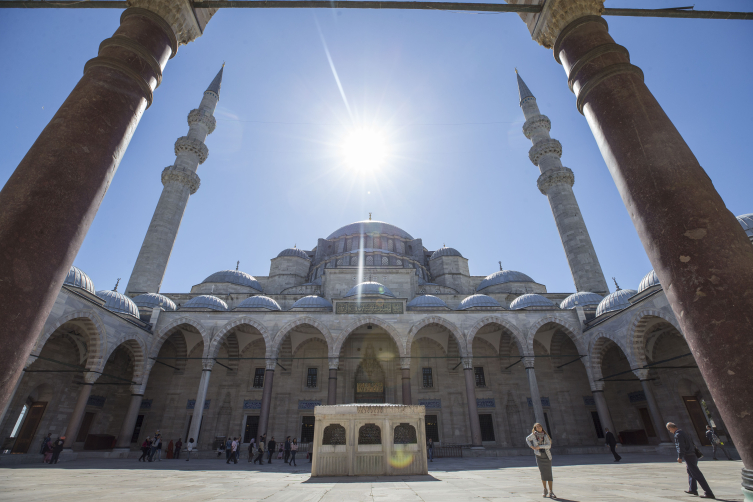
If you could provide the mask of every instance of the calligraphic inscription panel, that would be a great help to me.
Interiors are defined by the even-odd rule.
[[[379,301],[377,302],[337,302],[336,307],[336,314],[403,314],[403,302],[389,302]]]

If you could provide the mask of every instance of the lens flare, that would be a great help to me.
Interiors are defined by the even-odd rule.
[[[393,452],[389,459],[389,463],[392,467],[397,468],[404,468],[409,466],[413,462],[414,454],[411,452],[407,452],[398,450]]]

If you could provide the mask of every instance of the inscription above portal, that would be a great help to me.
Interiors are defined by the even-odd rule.
[[[337,302],[335,313],[338,314],[403,314],[403,302],[392,302],[378,301],[376,302]]]

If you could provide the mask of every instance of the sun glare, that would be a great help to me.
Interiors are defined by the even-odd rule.
[[[387,153],[386,143],[382,134],[376,131],[369,129],[361,128],[353,131],[347,136],[343,144],[342,149],[346,164],[351,168],[363,171],[370,171],[379,168],[385,161]]]

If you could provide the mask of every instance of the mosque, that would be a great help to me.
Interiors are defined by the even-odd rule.
[[[670,439],[662,425],[669,420],[694,433],[697,444],[708,444],[702,430],[711,423],[724,439],[725,427],[653,270],[633,289],[609,289],[573,192],[574,172],[561,164],[562,144],[549,136],[550,120],[540,113],[535,98],[519,75],[520,104],[526,119],[522,132],[533,142],[528,156],[541,173],[537,185],[550,204],[574,280],[574,293],[549,293],[545,284],[522,272],[501,269],[484,276],[472,276],[462,251],[448,247],[430,251],[413,232],[371,218],[343,226],[304,249],[287,248],[271,259],[268,275],[252,275],[237,269],[218,271],[183,293],[159,292],[188,199],[201,187],[197,169],[209,156],[204,139],[215,130],[214,110],[219,100],[223,73],[221,69],[188,119],[189,133],[175,141],[176,162],[162,171],[163,191],[125,291],[97,290],[84,272],[72,266],[0,422],[4,453],[36,454],[43,435],[64,435],[68,455],[97,452],[106,458],[134,455],[144,438],[159,429],[165,441],[196,438],[201,455],[208,455],[227,436],[242,436],[244,444],[264,433],[277,438],[296,436],[306,449],[317,426],[313,408],[319,404],[400,403],[425,406],[425,435],[450,451],[460,446],[475,455],[512,455],[527,451],[524,442],[533,422],[541,422],[562,452],[603,452],[604,427],[617,432],[624,447],[656,452]],[[738,218],[753,243],[753,213]]]

